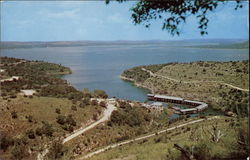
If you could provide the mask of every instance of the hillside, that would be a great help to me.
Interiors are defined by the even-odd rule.
[[[247,145],[248,133],[247,128],[247,120],[241,119],[241,123],[234,118],[221,117],[220,118],[212,120],[205,121],[200,123],[182,127],[175,130],[166,132],[161,134],[156,134],[152,137],[143,139],[129,144],[112,149],[108,150],[85,160],[137,160],[139,159],[148,160],[156,159],[154,160],[200,160],[223,159],[230,159],[239,160],[244,159],[248,156]],[[216,140],[214,133],[217,134],[219,133],[219,139]]]
[[[219,49],[249,49],[249,41],[243,41],[245,42],[235,43],[225,44],[221,43],[214,45],[205,45],[195,46],[191,46],[189,47],[204,48]]]
[[[100,117],[104,109],[104,107],[99,103],[90,99],[91,98],[107,98],[105,92],[98,90],[91,92],[85,89],[83,92],[77,90],[71,86],[64,80],[60,79],[61,75],[71,73],[70,69],[61,65],[38,61],[31,61],[20,59],[5,57],[1,57],[1,71],[0,75],[1,79],[0,116],[1,147],[0,154],[0,159],[26,159],[31,160],[36,159],[37,154],[44,149],[44,146],[51,146],[53,144],[62,145],[58,141],[66,135],[81,127],[90,123]],[[64,154],[65,148],[61,146],[62,147],[58,154]],[[52,155],[48,155],[48,159],[54,159]],[[13,79],[7,77],[17,77]]]
[[[249,86],[248,77],[248,69],[249,61],[243,61],[239,62],[202,62],[180,63],[172,63],[157,65],[141,66],[129,69],[124,71],[121,76],[122,79],[131,81],[137,85],[146,88],[150,89],[153,93],[164,94],[172,96],[176,96],[194,100],[203,101],[209,104],[212,108],[226,112],[233,112],[241,115],[246,116],[248,103],[248,90]]]

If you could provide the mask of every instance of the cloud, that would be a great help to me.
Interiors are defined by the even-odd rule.
[[[119,13],[116,13],[112,15],[107,18],[108,21],[115,23],[123,23],[124,21],[124,20],[123,16]]]
[[[43,11],[39,13],[43,15],[44,15],[49,18],[77,18],[79,15],[80,9],[78,8],[75,9],[62,11],[58,12],[60,11],[57,12],[53,11]]]

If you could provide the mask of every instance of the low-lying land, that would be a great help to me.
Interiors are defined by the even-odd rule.
[[[220,110],[226,113],[234,113],[243,116],[247,116],[248,100],[248,91],[249,86],[248,75],[249,70],[248,69],[249,61],[241,61],[239,62],[202,62],[180,63],[172,63],[157,65],[141,66],[126,70],[122,73],[121,77],[126,80],[132,81],[136,85],[150,89],[154,93],[180,97],[187,99],[194,100],[202,101],[209,104],[209,106],[217,110]]]

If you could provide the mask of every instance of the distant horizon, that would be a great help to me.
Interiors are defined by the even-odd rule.
[[[243,38],[192,38],[188,39],[178,39],[168,40],[160,39],[144,40],[128,40],[124,39],[123,41],[123,39],[119,40],[65,40],[49,41],[38,41],[40,40],[34,41],[36,40],[32,41],[3,41],[1,40],[0,42],[28,42],[26,43],[31,42],[88,42],[86,41],[91,42],[117,42],[121,41],[120,42],[124,41],[129,42],[137,42],[141,41],[139,42],[155,41],[180,41],[197,40],[202,40],[200,41],[205,40],[203,41],[210,40],[230,40],[249,41],[249,39]]]

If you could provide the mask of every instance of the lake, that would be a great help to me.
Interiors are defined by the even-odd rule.
[[[88,46],[66,47],[31,48],[7,49],[1,49],[1,56],[5,56],[28,59],[31,60],[41,60],[49,62],[61,64],[71,68],[73,72],[73,74],[63,76],[63,78],[67,80],[75,87],[80,90],[84,88],[89,88],[90,90],[99,89],[105,90],[110,97],[116,97],[130,100],[145,101],[146,99],[146,95],[149,91],[145,89],[135,87],[134,85],[128,82],[122,80],[118,77],[124,70],[135,66],[142,65],[156,64],[172,62],[210,61],[228,61],[249,60],[248,49],[216,49],[194,48],[190,48],[179,46],[169,46],[161,44],[155,44],[125,45],[117,44],[115,45],[94,45]]]

